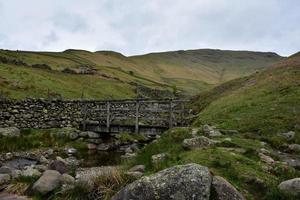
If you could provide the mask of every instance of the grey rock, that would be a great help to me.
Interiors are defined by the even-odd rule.
[[[73,154],[77,153],[77,150],[74,148],[67,148],[66,151],[68,154]]]
[[[129,160],[133,159],[138,155],[135,153],[126,153],[126,154],[121,156],[121,158],[125,160]]]
[[[215,200],[245,200],[245,199],[232,185],[223,178],[219,176],[215,176],[213,177],[212,186],[212,198]]]
[[[47,170],[47,166],[43,165],[35,165],[34,168],[41,172],[43,172]]]
[[[9,182],[11,179],[10,175],[8,174],[0,174],[0,186],[1,186],[5,184],[9,183]]]
[[[293,131],[288,131],[290,132],[283,133],[279,133],[279,135],[285,138],[290,141],[291,140],[293,140],[295,136],[295,132]]]
[[[229,130],[221,129],[220,132],[225,135],[234,135],[239,134],[239,131],[235,130]]]
[[[21,171],[21,175],[29,177],[40,177],[42,174],[39,170],[35,169],[34,168],[30,166],[31,167],[27,167],[25,170]]]
[[[84,131],[82,132],[80,132],[79,135],[80,137],[84,137],[84,138],[88,137],[88,132]]]
[[[133,177],[137,179],[137,178],[141,178],[143,175],[143,173],[141,172],[135,171],[131,172],[129,171],[125,173],[127,175]]]
[[[97,149],[97,145],[93,143],[89,143],[88,142],[87,147],[89,150],[93,150]]]
[[[71,167],[72,168],[79,166],[80,162],[76,157],[72,156],[69,157],[64,159],[66,163],[66,165]]]
[[[7,166],[2,166],[0,169],[0,174],[7,174],[11,175],[13,171],[13,169]]]
[[[58,171],[52,170],[48,170],[43,173],[43,174],[34,184],[32,188],[32,190],[36,193],[42,194],[46,194],[52,191],[58,187],[59,187],[60,183],[60,179],[61,175]]]
[[[210,147],[214,145],[214,141],[208,138],[203,136],[200,136],[198,137],[186,139],[185,138],[182,144],[183,148],[190,150],[194,149],[198,149]]]
[[[44,164],[48,164],[49,162],[50,161],[43,156],[40,156],[39,161],[40,163]]]
[[[20,135],[20,130],[18,128],[14,127],[9,127],[5,128],[0,128],[0,134],[1,136],[12,137],[19,137]]]
[[[282,191],[291,195],[300,196],[300,178],[293,178],[295,179],[291,179],[286,181],[281,182],[278,186],[278,188]]]
[[[298,144],[290,144],[288,147],[289,150],[295,152],[300,152],[300,145]]]
[[[75,178],[68,174],[62,174],[62,176],[60,178],[61,183],[64,184],[74,184],[75,182]]]
[[[206,136],[213,137],[221,136],[223,134],[218,130],[214,128],[216,127],[210,126],[206,124],[206,125],[203,126],[203,131]]]
[[[141,173],[145,172],[145,165],[137,165],[133,167],[128,170],[130,172],[143,172]]]
[[[95,144],[99,144],[103,143],[103,140],[101,138],[93,139],[89,138],[85,140],[86,142]]]
[[[72,140],[76,140],[79,136],[79,134],[78,133],[74,131],[75,132],[72,132],[69,134],[69,138]]]
[[[168,154],[166,153],[162,153],[160,154],[152,155],[151,160],[153,165],[156,165],[164,161],[168,158]]]
[[[286,163],[288,165],[297,169],[300,169],[300,160],[291,158],[284,158],[282,161]]]
[[[262,161],[268,164],[273,164],[275,162],[274,159],[269,156],[262,153],[259,153],[259,156],[261,160]]]
[[[99,134],[94,132],[88,131],[88,137],[92,139],[96,139],[100,137],[100,135]]]
[[[159,199],[164,200],[164,199],[187,200],[208,200],[210,196],[210,189],[212,178],[207,168],[196,164],[189,164],[185,165],[180,165],[169,168],[147,177],[143,177],[140,179],[128,185],[111,198],[111,200],[148,200]]]
[[[53,170],[55,170],[62,174],[67,172],[68,170],[66,163],[60,160],[55,160],[51,162],[50,163],[48,167],[48,169]]]
[[[103,143],[101,145],[100,143],[97,147],[97,150],[102,151],[107,151],[111,149],[109,148],[111,148],[109,144]]]

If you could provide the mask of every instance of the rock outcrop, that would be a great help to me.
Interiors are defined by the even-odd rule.
[[[190,138],[188,139],[184,139],[183,143],[182,144],[183,148],[190,150],[194,149],[198,149],[210,147],[214,145],[214,141],[208,138],[203,136],[199,136],[199,137]]]
[[[43,173],[43,174],[34,184],[32,188],[32,190],[36,193],[43,194],[43,195],[48,193],[59,187],[60,183],[60,179],[61,175],[58,171],[52,170],[48,170]]]
[[[223,178],[219,176],[215,176],[213,177],[212,186],[212,196],[211,198],[215,200],[245,200],[245,199],[230,183]]]
[[[281,182],[278,186],[279,189],[284,192],[291,195],[298,196],[300,197],[300,178],[293,178],[295,179],[291,179],[286,181]]]
[[[140,179],[128,185],[111,198],[113,200],[138,200],[169,199],[202,200],[208,200],[210,196],[210,189],[212,178],[209,172],[207,167],[204,167],[197,164],[189,164],[185,165],[181,165],[169,168],[147,177],[143,177]]]

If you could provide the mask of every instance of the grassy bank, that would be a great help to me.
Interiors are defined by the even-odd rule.
[[[28,129],[22,131],[20,136],[18,137],[5,137],[1,136],[0,139],[0,153],[2,152],[4,153],[18,151],[23,151],[33,149],[44,148],[51,147],[51,148],[67,146],[67,145],[77,147],[75,148],[81,149],[86,147],[83,142],[77,141],[73,141],[66,137],[63,137],[55,133],[59,133],[59,129],[42,129],[44,130],[36,129]]]
[[[264,146],[260,140],[249,138],[243,134],[235,136],[230,136],[230,141],[228,141],[227,137],[220,137],[216,139],[220,142],[217,146],[210,148],[199,150],[195,150],[187,151],[182,148],[182,141],[186,138],[192,137],[190,133],[192,131],[188,128],[178,128],[167,131],[157,142],[149,144],[140,152],[135,160],[130,163],[128,167],[139,164],[144,164],[146,167],[146,174],[150,174],[174,165],[190,163],[197,163],[201,165],[209,167],[212,174],[221,176],[225,178],[236,187],[249,199],[286,199],[287,197],[278,191],[277,186],[281,181],[299,176],[299,171],[285,165],[277,164],[270,173],[267,169],[268,165],[260,161],[258,154],[258,150],[261,148],[271,149],[269,145]],[[151,161],[151,156],[160,153],[167,153],[168,155],[166,160],[155,166]]]

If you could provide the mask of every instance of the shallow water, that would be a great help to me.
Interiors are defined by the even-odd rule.
[[[75,154],[74,155],[77,159],[82,160],[83,160],[80,164],[81,167],[89,167],[102,166],[106,166],[119,165],[121,162],[121,157],[122,153],[110,151],[111,152],[95,151],[91,151],[86,150],[82,151],[79,151]]]
[[[37,164],[37,161],[23,158],[17,158],[6,162],[5,164],[4,162],[4,166],[7,166],[14,169],[20,169],[18,170],[24,169],[24,167]]]

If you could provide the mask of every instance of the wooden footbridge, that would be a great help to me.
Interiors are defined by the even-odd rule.
[[[102,133],[110,133],[114,134],[123,132],[134,133],[141,133],[149,135],[156,135],[161,133],[169,128],[176,126],[182,126],[186,125],[189,112],[185,105],[189,100],[171,99],[128,99],[124,100],[113,100],[97,102],[97,108],[86,108],[83,110],[84,118],[82,125],[82,129]]]

